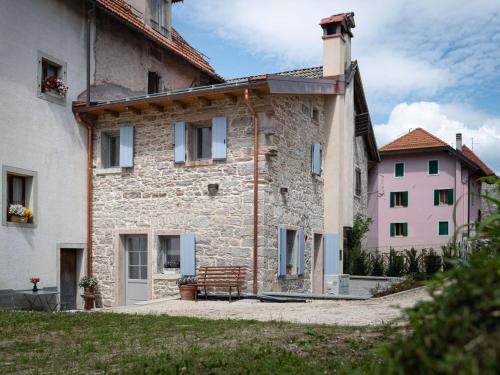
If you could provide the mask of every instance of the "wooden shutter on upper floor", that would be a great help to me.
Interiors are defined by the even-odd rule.
[[[186,125],[184,121],[179,121],[174,123],[174,163],[184,163],[186,159],[186,145],[185,139]]]
[[[408,192],[406,191],[404,192],[402,192],[402,203],[403,207],[408,207]]]
[[[396,224],[392,223],[390,225],[390,236],[393,237],[395,236],[395,225]]]
[[[395,194],[394,192],[390,192],[390,207],[393,208],[395,207]]]
[[[195,275],[195,235],[191,233],[184,233],[180,235],[180,274],[183,276],[191,276]]]
[[[226,117],[214,117],[212,120],[212,160],[226,160],[227,156],[227,121]]]
[[[120,143],[119,166],[121,167],[133,167],[134,142],[134,127],[120,127]]]
[[[437,206],[439,205],[439,190],[434,190],[434,205]]]
[[[402,223],[402,235],[406,237],[407,235],[408,237],[408,223]]]
[[[454,203],[454,193],[453,189],[448,189],[447,192],[447,204],[449,205],[453,205]]]

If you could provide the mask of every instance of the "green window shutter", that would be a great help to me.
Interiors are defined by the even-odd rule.
[[[403,177],[404,175],[404,163],[396,163],[395,166],[395,176],[398,177]]]
[[[402,232],[403,236],[406,236],[404,237],[408,236],[408,225],[407,223],[403,223],[402,226]]]
[[[454,203],[454,198],[453,189],[448,189],[447,192],[447,204],[449,205],[453,205]]]
[[[396,224],[392,223],[390,225],[390,236],[393,237],[395,236],[395,225]]]
[[[444,221],[440,221],[438,225],[438,231],[439,235],[448,235],[449,233],[449,226],[448,222]]]
[[[430,160],[428,166],[428,173],[431,175],[437,175],[439,172],[439,167],[438,160]]]
[[[394,192],[390,192],[390,206],[392,209],[395,205],[395,194]]]
[[[439,190],[434,190],[434,205],[437,206],[439,205]]]
[[[407,191],[402,193],[403,195],[403,207],[408,207],[408,193]]]

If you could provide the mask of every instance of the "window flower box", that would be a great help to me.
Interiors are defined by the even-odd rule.
[[[42,92],[44,93],[51,94],[55,94],[59,96],[60,97],[65,97],[67,92],[69,88],[62,79],[58,78],[55,76],[48,76],[42,83]]]
[[[32,211],[28,208],[27,208],[20,204],[12,204],[9,206],[8,213],[8,221],[12,222],[21,223],[28,223],[29,220],[33,215]]]

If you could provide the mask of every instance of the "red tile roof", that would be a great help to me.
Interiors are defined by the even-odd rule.
[[[351,13],[342,13],[334,15],[321,19],[320,24],[321,25],[346,21],[347,24],[352,27],[353,25],[350,24],[349,19],[353,17],[355,13],[349,12]]]
[[[161,45],[183,58],[198,68],[212,77],[220,81],[223,81],[222,77],[218,76],[208,62],[173,29],[172,30],[172,40],[171,40],[154,30],[143,22],[143,20],[134,14],[129,4],[128,4],[123,0],[96,0],[97,3],[105,9],[117,16],[125,22],[141,31]]]
[[[466,157],[481,168],[485,175],[493,175],[494,173],[474,152],[469,148],[465,145],[463,145],[462,148],[462,152],[465,157]]]
[[[379,151],[383,152],[386,151],[395,151],[416,149],[444,147],[449,146],[448,144],[425,130],[421,128],[418,128],[402,136],[380,148]]]

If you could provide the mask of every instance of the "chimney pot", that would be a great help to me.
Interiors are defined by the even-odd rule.
[[[456,133],[456,150],[461,151],[462,151],[462,134],[460,133]]]

